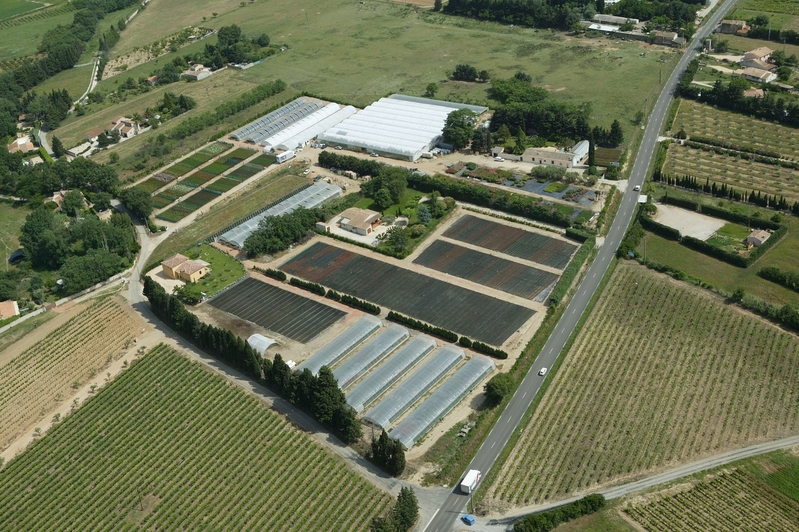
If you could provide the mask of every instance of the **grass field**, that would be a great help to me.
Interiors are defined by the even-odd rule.
[[[617,266],[596,308],[575,341],[529,422],[521,430],[521,435],[487,495],[515,506],[548,500],[556,500],[581,491],[636,478],[656,470],[742,446],[799,433],[799,338],[730,305],[715,295],[626,261]]]
[[[92,65],[85,65],[87,66],[75,67],[59,73],[40,84],[35,87],[36,92],[40,94],[55,90],[66,89],[74,102],[87,90],[92,72]]]
[[[799,501],[790,498],[761,479],[741,468],[709,475],[699,482],[686,484],[650,498],[649,502],[629,505],[625,511],[648,530],[653,532],[664,531],[700,530],[708,532],[724,532],[734,530],[760,531],[767,532],[778,530],[785,532],[799,531]],[[799,476],[794,462],[794,467],[782,465],[777,467],[779,472],[788,469],[792,476],[793,489],[799,488]]]
[[[0,4],[0,21],[12,17],[40,8],[44,5],[44,3],[32,2],[28,0],[5,0],[1,6]]]
[[[253,187],[223,200],[210,208],[209,212],[178,233],[173,233],[155,249],[150,258],[151,262],[158,263],[168,257],[177,253],[240,220],[249,214],[269,204],[292,191],[307,183],[307,179],[292,174],[286,169],[271,175],[267,176],[258,181]]]
[[[784,49],[788,56],[795,54],[799,57],[799,45],[785,44],[774,41],[755,39],[733,35],[724,35],[724,40],[729,40],[729,49],[744,52],[760,47],[765,46],[773,49]]]
[[[654,101],[661,69],[667,75],[677,54],[656,47],[644,58],[638,54],[649,46],[607,39],[574,38],[541,30],[508,27],[504,25],[441,15],[398,3],[368,2],[364,4],[327,0],[270,0],[269,7],[262,0],[240,7],[238,2],[215,2],[213,10],[220,14],[212,18],[202,6],[211,4],[203,0],[198,8],[177,6],[164,0],[153,0],[145,11],[134,20],[115,49],[116,53],[123,54],[153,42],[191,23],[215,28],[236,23],[248,34],[255,35],[266,32],[274,43],[286,43],[290,50],[237,75],[237,79],[261,83],[279,76],[298,92],[303,90],[363,106],[393,91],[421,95],[429,82],[436,82],[442,87],[437,97],[485,103],[490,85],[448,82],[445,73],[464,61],[488,69],[493,77],[509,77],[519,70],[529,70],[537,84],[550,88],[556,98],[578,102],[591,102],[595,121],[606,126],[618,117],[629,134],[633,127],[629,122],[638,110]],[[661,51],[669,55],[669,63],[658,63]],[[613,85],[613,91],[603,91],[596,88]],[[590,76],[592,84],[584,84],[585,76]],[[327,44],[319,48],[320,38]]]
[[[230,83],[234,71],[223,71],[199,83],[178,82],[164,86],[158,86],[149,92],[131,97],[117,105],[107,106],[83,116],[71,115],[55,132],[66,146],[70,147],[83,141],[85,131],[98,127],[105,127],[116,116],[130,116],[135,113],[143,114],[146,108],[156,106],[166,92],[171,92],[177,95],[185,94],[197,100],[197,108],[169,122],[157,130],[143,134],[141,138],[151,138],[167,131],[172,123],[177,123],[184,117],[210,110],[224,101],[239,95],[255,85],[248,83]],[[121,148],[131,144],[138,145],[137,138],[125,142],[113,150],[123,155]],[[88,85],[88,72],[85,81]]]
[[[14,440],[32,423],[36,421],[60,401],[59,397],[67,395],[75,383],[83,385],[100,371],[102,367],[120,355],[125,346],[136,335],[138,322],[113,299],[109,298],[99,302],[56,329],[46,337],[13,358],[0,368],[0,448],[4,448]]]
[[[74,11],[67,5],[49,8],[39,12],[5,21],[0,21],[0,61],[4,61],[35,54],[44,33],[58,25],[68,25],[73,21]]]
[[[799,307],[799,294],[776,284],[760,278],[756,274],[759,269],[768,266],[776,266],[782,269],[790,270],[796,268],[796,250],[799,245],[799,219],[791,216],[785,216],[783,222],[789,227],[786,236],[752,265],[748,268],[739,268],[718,260],[707,255],[693,251],[677,243],[649,233],[637,250],[642,256],[646,245],[647,259],[663,264],[669,265],[703,280],[719,289],[731,293],[739,287],[743,287],[747,293],[776,304],[790,304],[795,307]],[[661,197],[667,189],[670,196],[687,198],[704,203],[719,205],[720,200],[708,196],[696,194],[674,188],[655,184],[652,188],[653,196]],[[760,216],[770,218],[774,212],[737,203],[722,200],[721,205],[727,209],[743,213],[760,212]]]
[[[2,252],[4,259],[4,263],[7,263],[8,257],[19,248],[19,241],[20,231],[25,219],[32,211],[25,206],[5,201],[0,201],[0,218],[3,222],[0,226],[0,242],[3,246]]]
[[[75,413],[67,417],[25,453],[8,464],[0,477],[0,488],[5,495],[0,505],[5,530],[306,530],[368,530],[372,519],[387,507],[391,496],[377,490],[323,448],[254,398],[161,344],[110,383]]]

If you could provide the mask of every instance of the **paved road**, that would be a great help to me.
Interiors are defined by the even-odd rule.
[[[722,6],[695,35],[688,48],[667,81],[655,105],[645,131],[630,177],[630,182],[609,232],[594,261],[530,371],[526,376],[484,443],[478,451],[467,469],[479,469],[484,476],[488,473],[532,402],[545,379],[537,375],[541,368],[552,366],[571,335],[603,278],[628,227],[635,209],[638,193],[633,190],[634,185],[643,185],[665,116],[680,77],[690,62],[696,55],[696,50],[736,0],[726,0]],[[456,487],[433,517],[425,529],[429,532],[447,532],[452,530],[454,522],[466,508],[468,497],[460,493]]]

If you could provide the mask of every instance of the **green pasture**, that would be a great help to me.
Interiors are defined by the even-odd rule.
[[[757,276],[757,271],[766,266],[775,266],[784,270],[796,270],[796,250],[799,245],[799,219],[789,215],[783,215],[783,223],[788,226],[788,233],[753,264],[747,268],[739,268],[701,253],[692,250],[676,242],[648,233],[637,250],[643,256],[645,252],[647,259],[676,268],[690,275],[700,278],[715,287],[730,293],[741,287],[748,293],[775,304],[789,304],[799,308],[799,294]],[[684,197],[698,202],[722,206],[727,209],[742,212],[759,212],[761,217],[770,218],[776,213],[772,211],[679,190],[673,187],[668,187],[668,194],[673,197]],[[665,194],[666,187],[652,182],[652,195],[658,198]],[[733,231],[737,235],[743,235],[744,228]],[[732,224],[726,224],[722,230],[729,228]]]
[[[73,101],[77,100],[85,92],[89,85],[92,72],[92,64],[84,66],[76,67],[61,72],[39,84],[34,89],[38,94],[47,93],[53,90],[57,90],[66,89]]]
[[[759,15],[764,15],[768,16],[771,24],[772,30],[778,31],[784,28],[789,29],[796,29],[797,17],[792,15],[780,13],[766,12],[743,8],[739,8],[730,14],[728,18],[736,20],[750,20]],[[718,35],[721,40],[727,37],[725,35]]]
[[[0,21],[10,17],[12,17],[43,7],[44,3],[34,2],[27,0],[4,0],[0,5]]]
[[[742,52],[750,51],[756,48],[765,46],[775,50],[784,50],[788,56],[795,54],[799,57],[799,45],[785,44],[776,41],[776,33],[773,41],[754,39],[733,35],[724,35],[724,40],[728,40],[730,50],[736,50]]]
[[[741,0],[738,5],[740,8],[760,12],[765,12],[769,14],[779,13],[799,15],[799,4],[794,0]]]
[[[7,263],[8,256],[19,248],[19,239],[21,227],[24,223],[27,216],[31,211],[23,204],[12,203],[6,200],[0,201],[0,228],[0,253],[4,258],[4,263]]]
[[[0,28],[0,61],[35,54],[44,33],[58,25],[70,25],[74,16],[74,10],[53,16],[32,20],[22,24]],[[0,7],[5,3],[0,2]]]

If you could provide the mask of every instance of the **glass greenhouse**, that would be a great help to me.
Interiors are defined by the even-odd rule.
[[[278,131],[296,121],[322,107],[322,103],[317,101],[311,101],[304,97],[300,97],[272,112],[259,118],[236,131],[229,136],[236,140],[254,143],[259,142],[250,138],[260,134],[265,131],[272,131],[272,126],[279,126],[273,131]],[[266,136],[273,134],[269,132]]]
[[[339,196],[342,192],[340,187],[325,182],[319,181],[272,207],[232,228],[217,238],[223,242],[242,250],[245,241],[258,226],[261,220],[270,216],[280,216],[292,212],[299,207],[313,208],[332,198]]]
[[[330,367],[343,357],[350,352],[368,337],[382,327],[382,322],[374,316],[366,315],[359,320],[345,331],[332,340],[307,360],[298,366],[298,370],[303,370],[307,368],[316,376],[323,365]]]
[[[436,347],[435,339],[423,334],[416,336],[401,348],[395,352],[392,356],[347,393],[346,398],[349,405],[359,414],[376,399],[416,365],[429,353]]]
[[[400,325],[392,324],[366,345],[346,360],[333,371],[341,389],[345,389],[379,363],[402,343],[409,338],[409,331]]]
[[[364,420],[385,429],[438,382],[447,373],[465,357],[463,350],[451,344],[447,344],[443,348],[432,355],[428,361],[401,383],[364,416]]]
[[[390,436],[400,441],[406,449],[410,449],[422,437],[489,374],[493,371],[495,366],[492,360],[480,355],[474,357],[465,364],[401,422],[390,431]]]

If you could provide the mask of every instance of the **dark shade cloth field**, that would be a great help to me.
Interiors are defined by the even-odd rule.
[[[355,296],[429,323],[492,345],[501,345],[534,314],[533,310],[407,270],[390,264],[322,243],[316,243],[280,267],[283,271]]]
[[[445,232],[443,236],[495,251],[560,269],[564,269],[578,246],[560,240],[514,227],[469,215],[465,215],[458,220]]]
[[[460,246],[441,240],[436,240],[413,262],[415,263],[521,297],[532,299],[557,280],[558,275]]]
[[[334,323],[345,316],[345,312],[252,278],[248,278],[208,302],[214,307],[257,324],[269,330],[302,343],[307,343]]]

